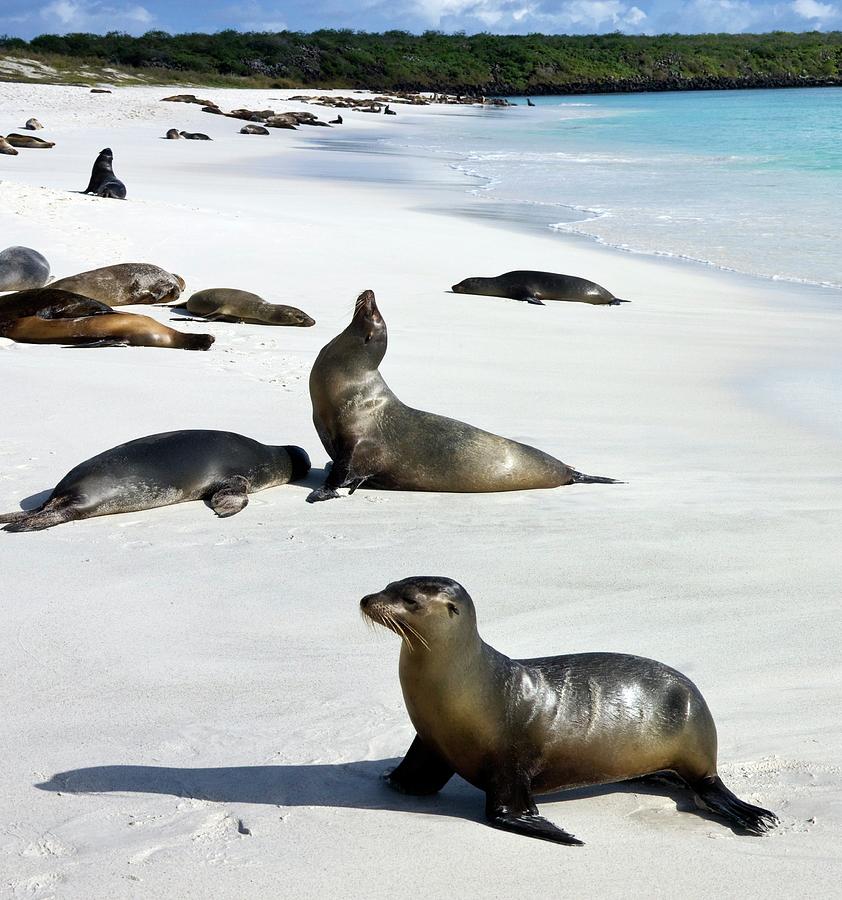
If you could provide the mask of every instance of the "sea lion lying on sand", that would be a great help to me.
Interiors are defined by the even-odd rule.
[[[50,265],[46,258],[36,250],[27,247],[15,246],[7,248],[0,253],[0,291],[19,291],[42,287],[48,282],[50,275]]]
[[[256,294],[236,289],[213,288],[194,293],[189,299],[183,309],[194,315],[215,321],[221,321],[268,325],[309,327],[315,324],[314,320],[301,310],[291,306],[269,303]]]
[[[451,287],[454,293],[459,293],[503,297],[543,306],[545,301],[550,300],[582,302],[597,305],[617,305],[628,301],[618,299],[606,289],[591,281],[577,277],[554,273],[529,270],[516,270],[491,278],[477,277],[467,278]]]
[[[143,437],[110,449],[76,466],[55,487],[48,500],[35,510],[14,512],[0,516],[7,532],[37,531],[77,519],[156,508],[186,501],[204,499],[220,517],[229,517],[241,511],[248,503],[248,494],[305,477],[311,466],[305,451],[298,447],[265,445],[245,436],[229,432],[205,430],[183,430]]]
[[[50,286],[96,299],[111,306],[142,304],[167,303],[178,299],[185,286],[184,279],[155,265],[147,263],[121,263],[84,272],[58,280]]]

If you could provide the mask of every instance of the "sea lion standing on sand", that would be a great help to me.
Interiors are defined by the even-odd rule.
[[[186,501],[204,499],[221,518],[239,513],[248,503],[248,494],[305,477],[311,467],[306,451],[298,447],[266,445],[236,433],[206,430],[183,430],[143,437],[108,450],[76,466],[56,486],[48,500],[35,510],[16,512],[0,516],[7,532],[37,531],[77,519],[156,508]]]
[[[308,327],[314,325],[315,321],[301,310],[291,306],[269,303],[256,294],[236,289],[214,288],[194,293],[188,300],[184,308],[191,314],[216,321],[234,322],[267,325]]]
[[[99,197],[119,199],[125,199],[127,194],[125,184],[117,178],[113,171],[113,151],[109,148],[104,148],[100,153],[94,163],[88,187],[81,193],[88,194],[94,194]]]
[[[46,258],[36,250],[20,246],[12,246],[0,252],[0,291],[19,291],[42,287],[48,282],[50,275],[50,265]]]
[[[142,304],[167,303],[178,299],[185,286],[184,279],[157,266],[147,263],[121,263],[84,272],[58,280],[50,286],[69,291],[96,299],[111,306]]]
[[[545,300],[582,302],[594,305],[618,305],[629,301],[621,300],[599,285],[586,279],[562,274],[529,270],[515,270],[496,277],[470,277],[452,286],[452,292],[457,293],[503,297],[543,306]]]
[[[341,115],[342,114],[337,114],[337,116],[334,120],[330,120],[329,123],[330,125],[339,124],[343,124],[343,119]]]
[[[381,592],[364,597],[359,604],[364,615],[402,637],[399,672],[406,708],[417,733],[403,761],[385,777],[389,785],[402,793],[419,795],[437,793],[455,773],[486,793],[486,819],[493,827],[562,844],[583,843],[539,815],[533,796],[564,789],[624,781],[665,771],[675,773],[692,791],[699,805],[724,819],[736,831],[760,836],[778,823],[774,813],[739,800],[717,776],[717,738],[714,720],[699,690],[685,675],[654,660],[618,653],[585,653],[512,661],[485,643],[478,634],[474,604],[463,587],[448,577],[414,577],[391,583]]]
[[[462,422],[406,406],[391,391],[377,369],[387,350],[387,330],[371,290],[361,293],[350,325],[321,350],[312,368],[309,384],[316,430],[333,463],[324,484],[308,496],[309,503],[338,497],[337,488],[351,486],[351,493],[365,481],[375,487],[403,490],[451,492],[487,492],[550,488],[573,483],[615,483],[613,479],[583,475],[552,456],[534,448],[482,430]]]

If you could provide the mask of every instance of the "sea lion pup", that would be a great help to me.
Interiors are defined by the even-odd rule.
[[[58,280],[50,286],[73,292],[98,300],[111,306],[142,304],[167,303],[178,299],[185,286],[184,279],[155,265],[147,263],[121,263],[84,272]]]
[[[108,315],[87,314],[81,317],[49,317],[40,315],[19,318],[5,325],[0,322],[0,335],[21,343],[73,345],[103,347],[138,346],[190,350],[208,350],[215,340],[214,336],[209,334],[189,334],[172,329],[147,316],[110,310]]]
[[[212,139],[207,135],[203,133],[192,133],[184,131],[180,132],[181,137],[190,140],[194,140],[211,141]]]
[[[698,804],[721,817],[735,830],[759,836],[777,824],[775,813],[743,802],[730,792],[716,774],[717,736],[713,718],[699,690],[686,676],[654,660],[618,653],[585,653],[512,661],[482,641],[478,633],[473,602],[463,587],[447,577],[412,577],[389,584],[383,591],[364,597],[359,604],[364,615],[402,637],[399,676],[406,707],[417,734],[402,762],[385,777],[389,785],[405,794],[436,794],[455,773],[486,793],[486,819],[497,828],[563,844],[583,843],[539,815],[532,796],[577,787],[617,782],[669,770],[679,776],[693,792]]]
[[[19,151],[12,146],[3,136],[0,136],[0,154],[9,155],[19,155]]]
[[[39,130],[43,129],[43,125],[35,118],[29,118],[25,124],[24,128],[28,130]]]
[[[12,246],[0,252],[0,291],[19,291],[42,287],[48,282],[50,275],[50,265],[46,258],[36,250],[20,246]]]
[[[173,128],[167,131],[165,137],[167,139],[173,140],[174,139],[181,139],[181,136],[177,129]]]
[[[550,488],[578,482],[616,483],[613,479],[583,475],[552,456],[534,448],[482,430],[462,422],[406,406],[393,394],[377,369],[387,350],[387,330],[371,290],[359,295],[351,324],[320,351],[311,371],[309,384],[316,430],[333,463],[324,484],[308,496],[309,503],[334,498],[339,487],[351,486],[351,493],[364,482],[387,489],[451,492],[487,492]]]
[[[606,289],[599,285],[586,279],[560,274],[530,270],[516,270],[492,278],[476,277],[467,278],[451,287],[451,291],[458,293],[503,297],[543,306],[545,300],[570,301],[588,303],[594,305],[618,305],[627,301],[618,299]]]
[[[112,314],[113,310],[108,306],[93,299],[66,291],[49,287],[18,291],[0,298],[0,333],[5,335],[5,331],[13,322],[31,317],[37,317],[43,320],[64,319],[73,319],[81,317]]]
[[[235,515],[248,505],[248,494],[305,477],[311,467],[306,451],[298,447],[266,445],[236,433],[207,430],[183,430],[143,437],[108,450],[76,466],[57,485],[48,500],[35,510],[16,512],[0,516],[7,532],[37,531],[77,519],[155,508],[203,498],[220,518]]]
[[[188,300],[185,307],[186,311],[194,315],[217,321],[270,325],[308,327],[314,325],[315,321],[303,311],[291,306],[269,303],[256,294],[236,289],[214,288],[194,293]]]
[[[87,188],[81,193],[88,194],[94,194],[99,197],[119,199],[125,199],[127,194],[125,184],[117,178],[113,171],[113,151],[109,148],[104,148],[98,156],[93,165],[90,180]]]
[[[16,148],[35,149],[49,149],[55,147],[55,142],[48,141],[31,135],[23,135],[12,133],[6,136],[6,141],[12,146]]]

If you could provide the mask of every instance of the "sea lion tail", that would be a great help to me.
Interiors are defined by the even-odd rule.
[[[43,506],[36,509],[11,513],[0,516],[0,524],[4,524],[3,531],[13,533],[40,531],[79,517],[71,507],[62,503],[53,504],[49,502]]]
[[[584,483],[619,484],[626,483],[611,478],[599,476],[592,476],[573,470],[572,473],[572,483]]]

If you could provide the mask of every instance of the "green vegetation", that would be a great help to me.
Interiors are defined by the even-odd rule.
[[[541,94],[598,91],[660,90],[842,84],[842,32],[638,36],[616,34],[584,36],[511,36],[428,33],[416,35],[398,31],[373,34],[342,30],[313,32],[178,34],[153,31],[136,38],[122,33],[43,35],[29,41],[0,37],[0,54],[46,61],[61,71],[69,67],[56,61],[74,59],[89,71],[114,66],[145,81],[268,86],[356,87],[377,90],[418,90],[473,94]]]

